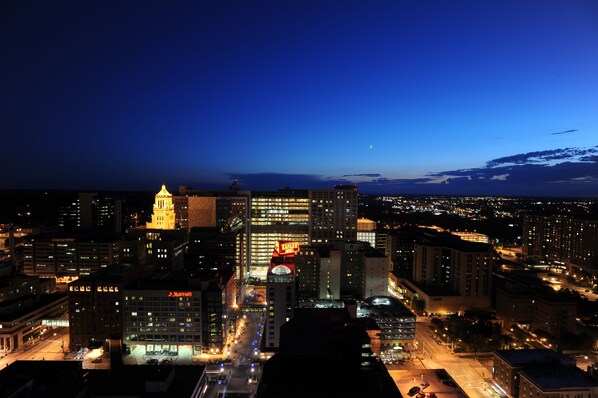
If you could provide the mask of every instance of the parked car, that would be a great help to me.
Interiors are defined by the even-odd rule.
[[[408,390],[408,396],[412,397],[413,396],[420,392],[420,387],[418,386],[414,386]]]
[[[421,386],[421,388],[422,390],[428,387],[429,387],[430,384],[427,382],[426,383],[422,383]]]
[[[148,359],[146,362],[146,364],[151,365],[155,365],[159,364],[159,363],[158,359],[152,358],[154,359]]]

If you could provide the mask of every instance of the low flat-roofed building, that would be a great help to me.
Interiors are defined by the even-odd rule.
[[[402,347],[412,342],[415,338],[416,316],[398,300],[390,296],[374,296],[368,298],[357,306],[357,318],[370,318],[374,320],[380,328],[380,342],[381,350],[389,349],[396,346]]]
[[[573,397],[594,397],[598,396],[598,380],[594,379],[590,374],[574,366],[548,366],[539,368],[529,368],[523,369],[520,373],[519,397],[524,398]]]
[[[493,378],[495,386],[497,389],[510,397],[519,397],[521,374],[519,373],[533,369],[559,368],[563,370],[575,367],[576,362],[573,357],[561,354],[553,350],[547,349],[530,349],[528,350],[498,350],[493,352]]]
[[[207,381],[205,366],[201,365],[124,366],[119,367],[118,371],[84,369],[82,361],[24,361],[18,360],[0,371],[0,383],[1,388],[0,396],[5,397],[75,398],[124,397],[155,398],[161,397],[194,398],[200,397]]]
[[[389,370],[389,373],[397,386],[403,397],[408,398],[408,393],[411,388],[416,387],[420,387],[422,392],[431,397],[433,393],[436,398],[468,398],[468,394],[463,389],[450,375],[445,369],[410,369],[408,370]],[[423,388],[422,383],[429,383],[427,387]],[[412,397],[416,398],[417,394]]]
[[[0,303],[0,349],[5,353],[11,352],[20,347],[34,342],[40,335],[43,328],[42,321],[45,319],[57,319],[62,317],[68,312],[68,298],[66,293],[60,293],[36,295],[31,294],[11,300],[6,300]]]
[[[52,278],[41,278],[34,276],[29,276],[22,274],[14,274],[12,275],[0,277],[0,302],[6,300],[15,299],[27,294],[48,294],[53,292],[56,287],[56,281]]]
[[[5,397],[51,397],[72,398],[86,396],[81,394],[89,388],[84,377],[85,372],[81,361],[34,361],[17,360],[0,371],[0,383],[1,389],[0,396]]]

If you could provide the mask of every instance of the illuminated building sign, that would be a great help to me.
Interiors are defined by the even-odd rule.
[[[300,242],[296,241],[287,241],[289,242],[281,241],[277,241],[275,246],[275,250],[279,255],[283,255],[292,254],[299,252],[300,246]]]
[[[174,298],[181,297],[192,297],[192,292],[188,291],[189,292],[184,292],[172,291],[168,293],[168,297],[176,297]]]

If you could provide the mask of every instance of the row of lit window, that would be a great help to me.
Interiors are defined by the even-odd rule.
[[[97,288],[97,292],[118,292],[119,288],[115,286],[98,286]],[[90,292],[91,290],[91,286],[69,286],[69,291],[84,292]]]

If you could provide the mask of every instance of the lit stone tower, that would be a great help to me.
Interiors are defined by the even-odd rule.
[[[155,195],[155,202],[153,206],[152,221],[147,223],[146,228],[150,229],[175,230],[175,216],[174,205],[172,199],[172,195],[166,189],[164,183],[161,190]]]

